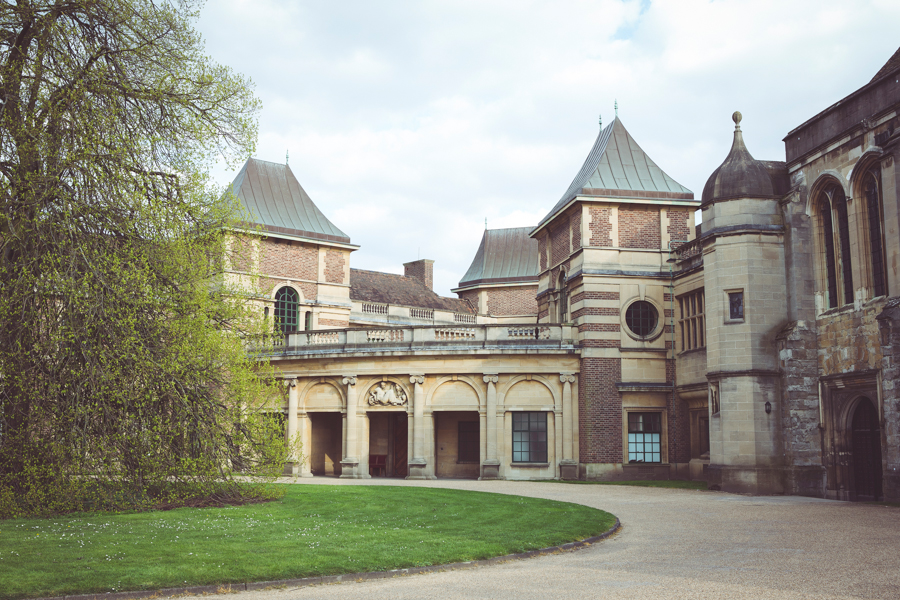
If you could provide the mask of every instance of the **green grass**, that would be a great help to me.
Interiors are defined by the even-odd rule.
[[[674,489],[707,490],[707,483],[702,481],[668,480],[644,480],[622,481],[592,481],[570,480],[546,480],[546,482],[573,484],[602,485],[610,485],[629,486],[663,488]]]
[[[236,507],[192,509],[126,514],[104,514],[0,521],[0,598],[17,598],[270,580],[380,570],[481,559],[560,544],[596,535],[609,529],[615,521],[614,515],[580,505],[523,497],[465,491],[394,487],[291,485],[280,501]]]

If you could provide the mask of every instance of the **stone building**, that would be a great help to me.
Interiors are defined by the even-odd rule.
[[[232,277],[257,278],[261,307],[275,317],[285,339],[270,355],[291,387],[285,407],[288,434],[302,439],[306,454],[291,467],[300,475],[602,479],[691,478],[728,491],[799,494],[841,499],[900,499],[900,171],[900,50],[869,83],[786,134],[784,161],[755,160],[742,139],[740,112],[734,114],[733,148],[705,184],[700,200],[661,169],[638,145],[618,117],[601,131],[569,188],[536,227],[487,231],[452,299],[433,293],[430,260],[407,262],[405,276],[350,269],[350,254],[358,248],[315,207],[287,166],[250,160],[233,183],[235,192],[254,216],[255,225],[235,233],[234,245],[246,251],[231,266]]]

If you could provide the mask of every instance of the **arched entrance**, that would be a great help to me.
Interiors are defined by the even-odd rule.
[[[851,425],[851,436],[853,483],[853,489],[857,500],[878,500],[882,495],[882,464],[880,430],[877,411],[870,399],[864,397],[859,400],[854,410]]]

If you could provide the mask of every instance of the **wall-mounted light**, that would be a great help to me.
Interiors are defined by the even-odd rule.
[[[772,407],[771,402],[767,401],[766,401],[765,406],[765,410],[766,414],[771,414]]]

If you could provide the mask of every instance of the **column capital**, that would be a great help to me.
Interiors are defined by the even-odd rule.
[[[352,375],[345,375],[342,380],[343,385],[354,386],[357,384],[357,377]]]
[[[483,379],[484,383],[494,384],[498,383],[499,379],[498,375],[496,374],[484,374]]]
[[[286,385],[287,385],[291,388],[296,388],[298,384],[298,380],[297,378],[293,378],[285,381]]]
[[[566,373],[562,373],[559,377],[560,383],[574,383],[576,378],[574,374]]]
[[[410,383],[420,385],[424,383],[424,375],[423,375],[413,374],[415,375],[410,375],[409,379]]]

